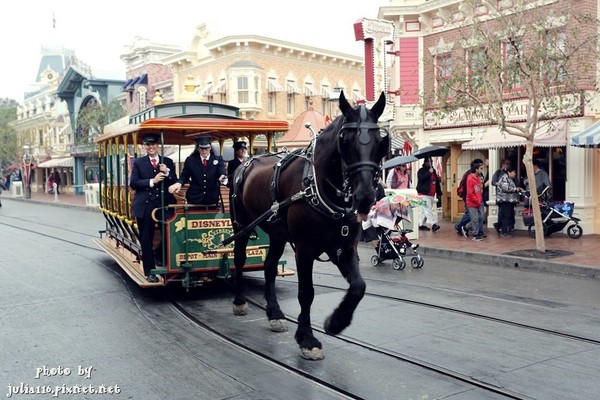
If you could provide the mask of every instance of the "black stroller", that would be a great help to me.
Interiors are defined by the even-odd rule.
[[[568,202],[555,202],[551,200],[547,194],[549,187],[545,187],[539,196],[543,229],[544,236],[548,236],[565,228],[570,221],[574,224],[567,226],[567,235],[573,239],[577,239],[581,237],[583,233],[583,228],[579,225],[580,219],[573,216],[574,207],[574,203]],[[534,222],[533,211],[531,207],[524,210],[522,214],[524,225],[528,226],[528,232],[530,236],[535,238],[536,234],[536,228]]]
[[[381,227],[377,227],[377,233],[379,241],[377,248],[377,253],[371,257],[371,265],[378,266],[382,260],[393,259],[392,266],[395,270],[403,270],[407,264],[404,258],[408,250],[412,250],[411,265],[414,268],[422,268],[425,262],[417,251],[419,244],[412,244],[405,235],[413,231],[410,229],[403,229],[398,231],[400,237],[392,236],[393,230]]]

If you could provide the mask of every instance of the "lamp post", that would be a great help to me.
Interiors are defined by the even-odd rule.
[[[31,169],[33,160],[30,151],[31,149],[29,145],[24,145],[23,148],[23,158],[22,156],[23,170],[22,176],[24,191],[24,198],[31,198],[31,189],[30,185],[31,181]]]

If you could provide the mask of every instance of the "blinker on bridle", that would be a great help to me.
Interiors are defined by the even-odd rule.
[[[365,121],[368,116],[366,107],[361,104],[359,111],[359,120],[355,122],[348,122],[343,124],[340,129],[338,144],[338,151],[341,156],[342,153],[340,147],[340,141],[343,137],[343,131],[346,129],[356,129],[359,144],[363,145],[367,145],[372,141],[368,131],[374,129],[380,129],[379,125],[375,122]],[[350,176],[364,170],[374,170],[377,175],[380,169],[379,164],[371,161],[359,161],[345,166],[343,175]],[[387,136],[387,131],[381,130],[382,137]]]

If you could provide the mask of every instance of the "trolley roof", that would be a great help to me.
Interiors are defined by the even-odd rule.
[[[280,120],[247,120],[239,118],[239,108],[228,105],[200,102],[183,102],[158,105],[116,123],[106,126],[103,134],[96,137],[94,142],[101,142],[120,136],[137,133],[138,137],[145,133],[154,132],[163,134],[165,144],[192,144],[194,139],[199,136],[206,135],[220,141],[236,138],[242,136],[250,136],[280,132],[286,132],[289,128],[289,122]]]

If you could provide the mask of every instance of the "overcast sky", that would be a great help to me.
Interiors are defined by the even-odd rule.
[[[124,65],[120,58],[125,46],[133,44],[135,35],[160,43],[171,44],[187,49],[197,26],[206,22],[214,38],[238,34],[259,35],[356,55],[363,55],[362,44],[354,40],[353,23],[363,17],[376,19],[380,6],[389,5],[390,0],[303,0],[295,2],[276,0],[184,0],[162,3],[133,0],[104,0],[98,1],[64,0],[45,1],[39,0],[19,0],[4,7],[0,19],[0,34],[2,46],[2,70],[0,74],[0,98],[7,97],[22,102],[24,92],[31,90],[31,84],[35,82],[40,60],[40,50],[42,46],[64,46],[75,51],[78,58],[90,66],[95,75],[109,74],[111,78],[125,78]]]

